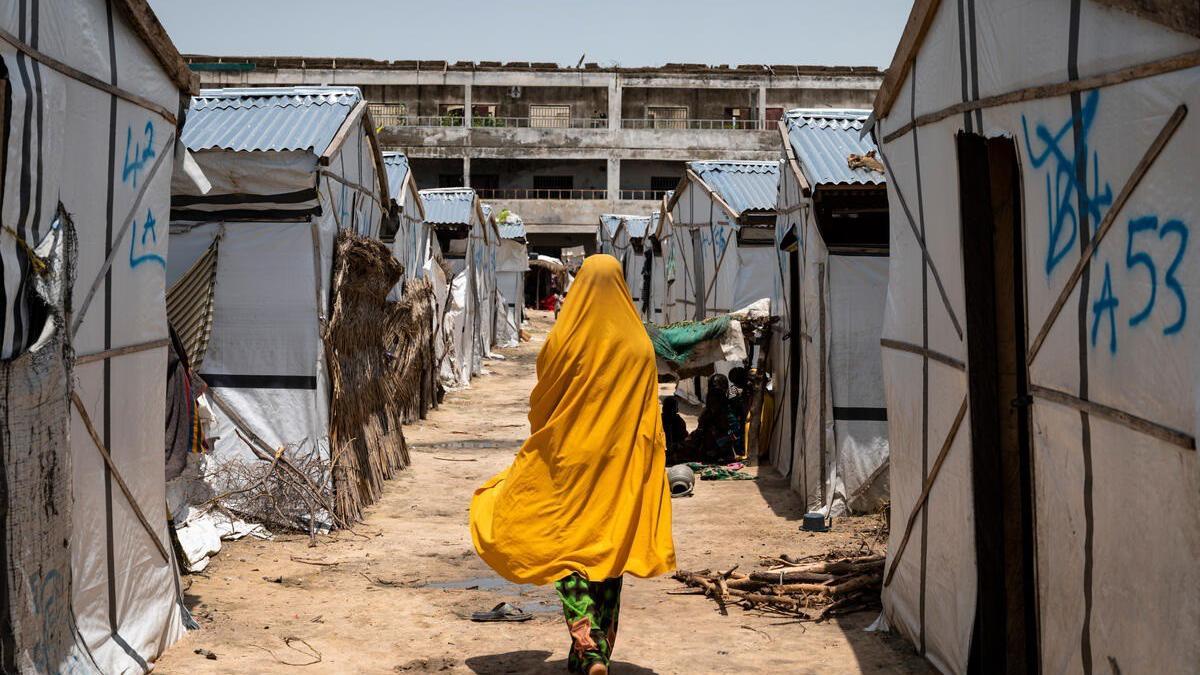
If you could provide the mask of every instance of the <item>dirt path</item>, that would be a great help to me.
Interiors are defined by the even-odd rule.
[[[229,542],[203,575],[193,575],[186,598],[203,629],[189,634],[159,661],[156,673],[393,673],[397,672],[564,673],[568,639],[552,588],[516,587],[501,580],[474,555],[466,522],[472,489],[507,464],[527,432],[527,396],[534,383],[534,361],[549,324],[540,316],[534,322],[532,342],[504,352],[508,360],[488,362],[492,374],[476,379],[470,390],[452,394],[424,423],[405,429],[413,454],[413,467],[393,482],[356,531],[336,533],[311,549],[303,536],[281,536],[270,542]],[[727,617],[719,614],[713,602],[695,595],[670,595],[683,587],[669,578],[626,580],[614,673],[932,673],[904,640],[862,631],[876,616],[867,612],[820,625],[790,623],[733,609]],[[701,483],[694,497],[675,501],[674,531],[680,568],[754,568],[760,555],[808,554],[838,541],[848,541],[856,523],[844,520],[829,534],[803,534],[798,531],[799,510],[781,479],[765,470],[759,481]],[[525,624],[474,624],[464,617],[509,600],[537,614]],[[197,648],[212,651],[216,661],[194,653]]]

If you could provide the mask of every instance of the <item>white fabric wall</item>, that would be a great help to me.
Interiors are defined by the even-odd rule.
[[[1085,421],[1076,409],[1035,397],[1032,407],[1037,569],[1043,671],[1082,672],[1086,661],[1101,669],[1114,662],[1123,672],[1188,672],[1200,661],[1200,575],[1194,561],[1200,554],[1200,481],[1196,453],[1091,415]],[[951,309],[961,322],[964,312],[954,135],[969,124],[974,132],[1015,139],[1023,183],[1028,339],[1036,334],[1080,255],[1079,194],[1086,194],[1089,225],[1093,229],[1177,105],[1200,105],[1200,69],[1194,68],[1080,93],[1081,123],[1075,136],[1070,97],[1040,99],[947,118],[886,143],[892,223],[892,257],[884,335],[965,360],[966,351],[910,231],[904,206],[928,233],[929,253],[945,285]],[[1075,289],[1030,370],[1030,381],[1127,412],[1194,437],[1198,424],[1200,329],[1186,305],[1197,302],[1200,274],[1193,243],[1182,243],[1200,217],[1200,201],[1193,178],[1200,173],[1200,137],[1189,115],[1132,195],[1091,260],[1085,287]],[[973,41],[960,42],[960,6],[942,4],[897,100],[880,125],[880,138],[917,116],[961,101],[963,81],[977,97],[1068,79],[1072,59],[1082,78],[1197,49],[1200,41],[1086,0],[1080,5],[1077,42],[1067,39],[1073,29],[1069,2],[1028,3],[1009,1],[976,4]],[[975,610],[976,581],[968,419],[959,432],[884,598],[887,618],[945,672],[965,672]],[[967,388],[963,372],[910,353],[886,350],[883,358],[890,422],[893,524],[905,522]],[[1138,592],[1128,592],[1127,571],[1139,570]],[[974,56],[979,77],[972,77],[962,55]],[[1077,169],[1087,174],[1081,186],[1072,181]],[[892,551],[904,530],[893,526]],[[1076,151],[1087,164],[1075,166]]]
[[[49,232],[59,201],[72,216],[78,239],[72,307],[82,322],[71,346],[78,357],[159,340],[167,336],[163,295],[174,128],[163,116],[69,78],[0,44],[10,88],[2,220],[35,248]],[[70,567],[29,570],[26,581],[42,595],[37,609],[46,622],[74,622],[90,654],[28,653],[40,662],[24,666],[49,671],[143,672],[159,653],[183,634],[183,613],[174,563],[163,559],[150,537],[170,547],[164,514],[163,445],[166,350],[159,347],[74,367],[74,388],[155,533],[147,534],[111,478],[77,411],[70,412],[70,445],[57,450],[70,454],[71,476],[59,504],[70,516]],[[70,3],[39,2],[35,25],[26,2],[0,1],[0,26],[11,35],[62,62],[106,82],[117,72],[119,86],[174,112],[180,94],[156,60],[115,11],[111,27],[105,3],[93,0]],[[0,354],[7,358],[29,344],[14,330],[12,301],[23,276],[16,263],[14,238],[0,235],[5,322],[0,331]],[[110,238],[118,254],[85,311],[84,297],[100,275]],[[130,218],[135,222],[120,241],[116,235]],[[131,211],[139,193],[145,193],[136,212]],[[115,49],[116,63],[110,62],[110,45]]]

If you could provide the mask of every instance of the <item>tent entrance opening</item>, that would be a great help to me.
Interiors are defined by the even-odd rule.
[[[1038,672],[1035,558],[1028,374],[1026,364],[1026,319],[1020,174],[1013,140],[960,133],[957,137],[963,267],[966,303],[966,330],[976,549],[978,580],[976,614],[970,656],[972,672]]]

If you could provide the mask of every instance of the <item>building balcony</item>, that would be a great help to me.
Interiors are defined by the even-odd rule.
[[[492,189],[486,188],[476,188],[477,194],[485,200],[608,200],[608,191],[604,189],[555,189],[511,188]]]
[[[774,128],[774,122],[770,122],[765,125],[760,120],[740,119],[679,119],[657,118],[622,118],[621,123],[622,129],[677,130],[721,130],[732,131],[743,130],[756,131]]]

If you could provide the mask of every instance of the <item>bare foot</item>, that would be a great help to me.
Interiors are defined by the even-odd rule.
[[[591,666],[587,672],[587,675],[608,675],[609,671],[606,665],[598,663]]]

